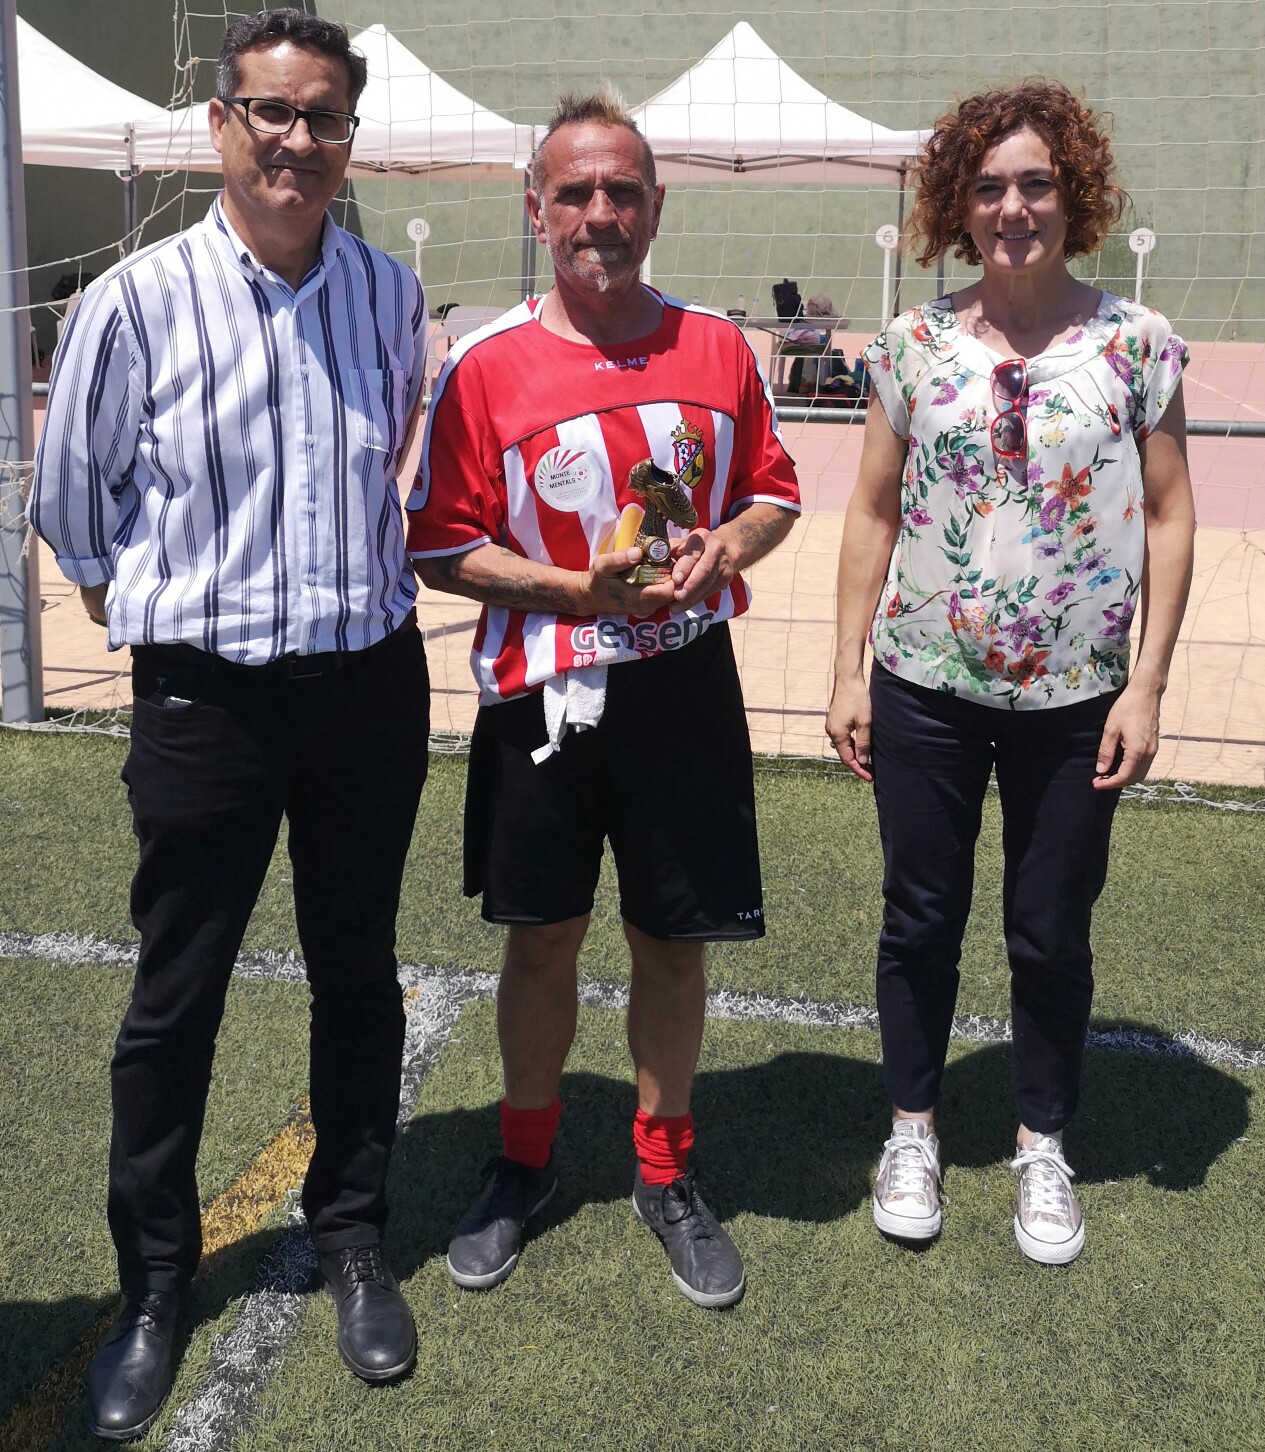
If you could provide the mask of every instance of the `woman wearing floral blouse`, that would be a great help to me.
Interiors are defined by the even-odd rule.
[[[925,1241],[940,1232],[940,1164],[934,1117],[954,1009],[983,795],[995,770],[1003,814],[1003,905],[1012,989],[1014,1074],[1018,1111],[1016,1238],[1025,1255],[1050,1265],[1072,1261],[1084,1245],[1083,1217],[1063,1151],[1063,1131],[1075,1109],[1093,988],[1089,934],[1092,907],[1105,882],[1111,821],[1121,788],[1144,777],[1157,748],[1159,707],[1191,577],[1194,523],[1180,384],[1187,349],[1161,315],[1074,279],[1066,260],[1098,249],[1124,206],[1098,119],[1059,84],[1034,82],[970,98],[937,124],[922,159],[910,228],[924,266],[950,251],[983,269],[977,283],[896,318],[866,352],[874,383],[857,486],[848,509],[839,568],[838,649],[827,731],[845,766],[874,786],[885,860],[885,913],[878,954],[877,997],[893,1127],[882,1153],[872,1204],[878,1228],[902,1240]],[[862,673],[867,632],[876,654],[868,689]],[[1137,611],[1143,634],[1131,662],[1130,626]]]

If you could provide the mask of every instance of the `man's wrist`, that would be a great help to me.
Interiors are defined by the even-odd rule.
[[[584,572],[568,572],[567,582],[564,586],[569,602],[568,607],[564,613],[581,618],[603,613],[603,607],[597,599],[597,590],[600,577],[595,569],[591,568]]]
[[[101,626],[107,626],[106,601],[108,581],[92,585],[80,585],[79,590],[83,606],[90,620]]]

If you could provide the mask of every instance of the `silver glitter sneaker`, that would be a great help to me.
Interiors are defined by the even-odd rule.
[[[1070,1182],[1074,1173],[1065,1161],[1060,1143],[1055,1136],[1039,1135],[1027,1149],[1018,1148],[1010,1167],[1017,1172],[1017,1195],[1014,1231],[1019,1247],[1026,1256],[1042,1264],[1061,1265],[1073,1261],[1083,1249],[1085,1237],[1082,1209]]]
[[[910,1118],[893,1121],[891,1136],[885,1143],[872,1198],[874,1224],[885,1234],[902,1240],[917,1241],[930,1240],[940,1233],[942,1219],[940,1199],[941,1172],[938,1139],[925,1123]]]

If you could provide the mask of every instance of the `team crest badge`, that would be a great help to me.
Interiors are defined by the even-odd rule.
[[[677,480],[684,489],[691,490],[701,481],[706,465],[702,429],[685,419],[671,434],[674,453],[674,467]]]

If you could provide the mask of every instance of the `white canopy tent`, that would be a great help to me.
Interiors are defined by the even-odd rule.
[[[520,177],[531,158],[534,138],[531,128],[514,123],[478,103],[433,72],[379,22],[352,37],[352,45],[366,56],[369,80],[356,109],[362,118],[354,154],[357,168],[477,180]]]
[[[884,128],[831,101],[781,60],[746,22],[740,22],[697,64],[632,114],[654,149],[659,171],[664,180],[704,182],[739,176],[750,182],[900,184],[925,133]],[[482,106],[438,76],[382,25],[374,24],[352,39],[367,58],[370,79],[357,108],[361,117],[348,175],[368,178],[392,173],[448,179],[501,179],[522,176],[533,152],[534,132]],[[219,157],[210,143],[206,102],[167,111],[117,87],[68,55],[18,19],[24,161],[115,170],[126,178],[138,170],[219,170]],[[534,282],[534,233],[524,226],[524,289]]]
[[[697,64],[631,114],[654,150],[660,181],[710,183],[729,177],[756,183],[898,185],[898,225],[903,224],[905,177],[928,131],[896,131],[872,122],[830,99],[796,72],[744,21],[735,25]],[[899,297],[899,255],[895,296]],[[649,257],[642,275],[649,276]]]
[[[135,153],[138,166],[145,170],[167,171],[171,170],[220,171],[220,158],[210,141],[207,103],[203,102],[163,112],[138,124],[135,130]]]
[[[162,122],[167,114],[164,110],[109,81],[64,51],[18,16],[16,21],[23,163],[127,172],[133,164],[128,132],[141,122]]]
[[[352,37],[352,44],[366,56],[369,80],[356,108],[361,119],[347,173],[354,177],[399,173],[443,178],[496,179],[520,175],[531,156],[532,132],[477,103],[436,74],[379,23]],[[152,117],[136,128],[136,162],[145,168],[218,171],[219,159],[209,140],[206,103],[200,103]]]
[[[801,77],[767,45],[747,22],[739,22],[696,65],[632,113],[653,148],[662,180],[717,181],[720,174],[745,176],[758,182],[859,183],[899,182],[928,132],[895,131],[868,120],[832,100]]]

